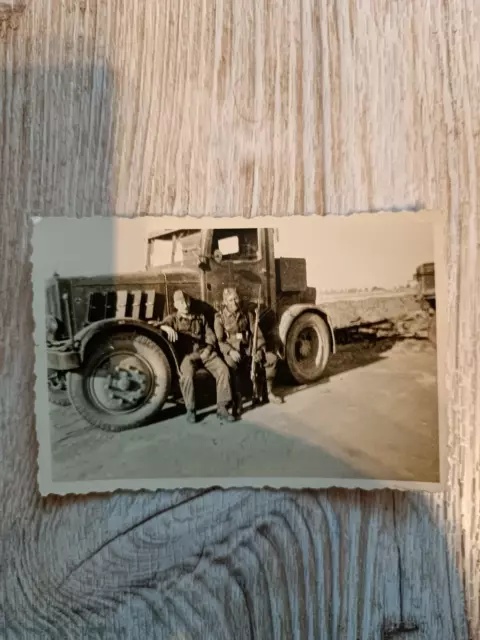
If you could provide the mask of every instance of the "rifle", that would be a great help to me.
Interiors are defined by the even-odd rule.
[[[257,305],[255,311],[255,319],[253,336],[252,345],[252,352],[251,369],[250,374],[253,390],[253,399],[256,400],[258,399],[257,375],[257,364],[255,360],[256,350],[257,352],[258,335],[259,321],[260,315],[260,311],[261,295],[262,287],[260,284]]]

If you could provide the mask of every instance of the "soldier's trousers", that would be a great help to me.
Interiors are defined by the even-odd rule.
[[[235,363],[230,356],[226,355],[225,360],[232,373],[232,384],[234,394],[245,393],[250,376],[251,363],[252,361],[251,357],[244,357],[239,363]],[[264,361],[257,364],[260,375],[260,382],[262,382],[263,377],[268,389],[272,386],[276,373],[278,358],[273,352],[266,352]]]
[[[216,381],[217,405],[226,405],[232,398],[228,367],[216,353],[212,353],[204,363],[198,356],[191,354],[184,357],[180,366],[180,386],[186,409],[191,411],[195,409],[195,400],[194,377],[196,371],[201,368],[205,368],[214,377]]]

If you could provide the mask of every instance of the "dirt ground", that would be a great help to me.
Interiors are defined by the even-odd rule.
[[[52,425],[53,481],[127,478],[131,479],[207,477],[286,477],[362,478],[435,482],[439,480],[439,454],[437,408],[436,351],[427,340],[389,337],[372,340],[367,332],[340,346],[321,383],[308,387],[300,387],[284,381],[278,389],[285,399],[282,405],[267,405],[248,411],[240,422],[220,425],[211,409],[201,413],[201,421],[194,425],[189,425],[181,414],[148,426],[117,434],[106,433],[90,426],[77,416],[71,407],[52,407]]]

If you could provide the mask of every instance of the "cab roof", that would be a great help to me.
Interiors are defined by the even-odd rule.
[[[161,238],[165,239],[169,239],[176,235],[180,233],[187,232],[196,232],[201,230],[199,229],[172,229],[168,230],[151,232],[148,235],[148,241]]]

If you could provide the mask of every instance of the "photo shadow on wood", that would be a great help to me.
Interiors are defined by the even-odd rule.
[[[34,395],[13,392],[14,386],[31,390],[35,384],[32,374],[34,320],[29,310],[32,302],[31,221],[38,216],[66,216],[73,217],[115,212],[115,176],[112,157],[116,139],[116,119],[114,115],[116,87],[111,67],[99,57],[88,62],[66,57],[64,64],[50,65],[22,64],[20,53],[21,26],[32,19],[30,2],[12,2],[0,4],[1,27],[2,51],[7,51],[15,43],[15,54],[6,59],[2,69],[3,87],[1,108],[3,121],[0,133],[0,146],[3,155],[1,189],[4,204],[2,228],[6,232],[2,239],[3,274],[8,274],[8,287],[13,292],[7,313],[2,317],[0,343],[4,334],[15,336],[14,349],[8,349],[5,359],[0,358],[4,376],[7,401],[5,419],[12,424],[12,438],[5,443],[4,453],[13,467],[22,466],[27,459],[32,461],[32,475],[26,474],[22,480],[37,488],[36,479],[38,444],[34,429]],[[115,239],[111,238],[101,245],[96,245],[94,235],[83,237],[83,244],[65,244],[61,233],[49,247],[51,274],[63,266],[62,255],[67,252],[82,265],[88,262],[88,252],[102,250],[114,256]],[[15,378],[15,364],[18,359],[28,376],[19,380]],[[52,395],[59,404],[66,402],[61,390],[52,385]],[[58,41],[50,43],[49,52],[54,60]],[[88,37],[85,41],[85,51],[89,50]]]

